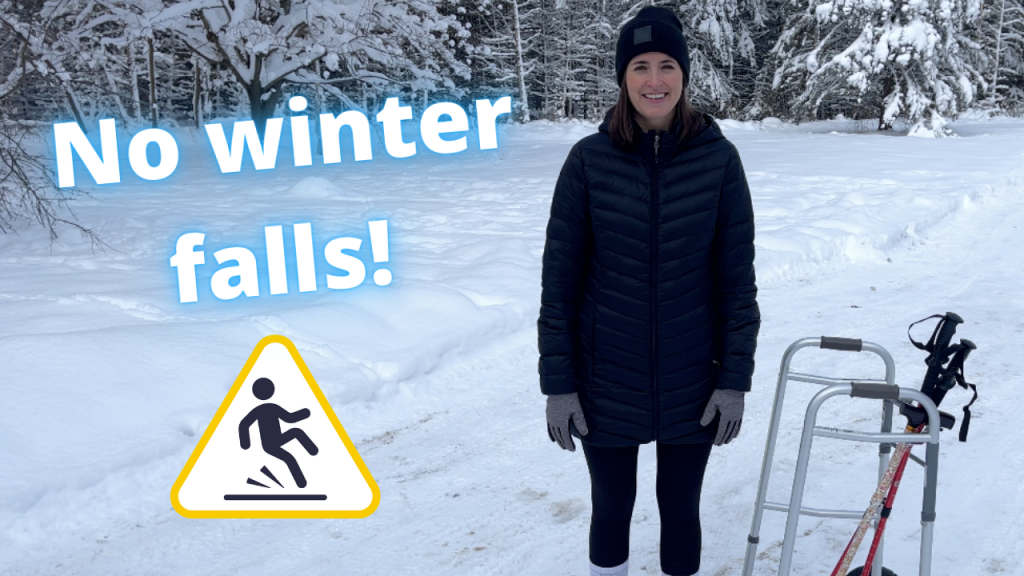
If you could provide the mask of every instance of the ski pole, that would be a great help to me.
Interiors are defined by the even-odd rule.
[[[946,347],[952,354],[949,364],[941,374],[934,380],[931,397],[937,406],[942,402],[947,391],[962,380],[964,361],[976,347],[971,341],[964,339],[959,344]],[[864,565],[861,573],[865,575],[869,574],[890,514],[910,452],[908,450],[900,464],[880,514],[880,518]],[[907,427],[907,432],[920,433],[925,429],[925,423],[918,418],[924,411],[919,405],[915,411],[908,409],[907,414],[910,421],[922,421],[916,427],[912,424]],[[955,422],[954,417],[940,411],[940,428],[951,428]],[[962,426],[961,441],[966,438],[966,426],[969,422],[969,418],[965,416],[965,422]],[[965,413],[969,415],[969,408],[965,407]],[[905,412],[901,407],[901,413]],[[948,424],[944,420],[948,420]]]
[[[899,443],[879,484],[855,532],[847,546],[842,557],[830,576],[846,576],[854,557],[877,510],[882,505],[891,485],[900,462],[905,460],[905,455],[909,453],[910,445],[906,443]]]
[[[975,396],[968,405],[964,407],[965,416],[961,427],[960,440],[965,442],[970,418],[970,406],[977,397],[976,388],[965,380],[963,373],[963,363],[976,347],[970,340],[962,340],[959,344],[950,345],[958,324],[963,323],[962,317],[949,311],[945,315],[935,315],[909,325],[908,337],[913,326],[930,318],[941,318],[927,344],[921,344],[910,337],[911,343],[918,348],[930,353],[926,360],[927,370],[921,390],[938,407],[949,389],[957,384],[975,391]],[[907,463],[910,457],[911,443],[899,443],[866,512],[847,546],[839,563],[833,571],[831,576],[846,576],[870,523],[878,512],[878,521],[865,564],[860,570],[861,575],[869,574],[879,547]],[[926,414],[923,405],[901,404],[900,413],[908,417],[907,433],[921,434],[924,429]],[[939,429],[951,428],[955,422],[955,417],[939,411]]]
[[[928,368],[925,375],[921,391],[934,400],[936,394],[944,376],[944,366],[954,351],[949,345],[958,325],[963,323],[963,319],[955,313],[948,312],[944,315],[934,315],[911,324],[908,328],[908,337],[914,346],[929,353],[925,361]],[[910,334],[910,330],[914,325],[932,318],[941,318],[926,344],[922,344],[914,340]]]
[[[890,514],[896,494],[911,452],[908,449],[903,456],[899,464],[887,497],[880,513],[879,523],[875,530],[875,533],[868,554],[867,558],[862,570],[863,575],[869,574]],[[920,433],[924,429],[923,425],[911,431],[914,433]]]

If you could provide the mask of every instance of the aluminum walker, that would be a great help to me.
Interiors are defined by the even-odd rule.
[[[786,511],[787,517],[778,576],[789,576],[800,515],[833,518],[862,519],[865,510],[842,510],[805,507],[802,503],[812,441],[814,436],[879,444],[879,482],[887,467],[893,446],[897,443],[927,444],[925,460],[911,455],[911,459],[925,467],[919,576],[930,576],[933,538],[939,447],[940,417],[934,402],[920,391],[896,386],[894,360],[884,348],[871,342],[845,338],[822,337],[800,339],[790,345],[783,356],[764,455],[751,530],[749,535],[742,576],[752,576],[756,556],[763,510]],[[827,386],[814,396],[807,407],[789,504],[766,501],[767,491],[786,387],[789,380],[814,383]],[[871,352],[881,357],[886,367],[885,380],[861,380],[837,378],[790,372],[790,362],[797,351],[811,346],[840,351]],[[826,400],[841,395],[857,398],[879,399],[883,401],[881,430],[877,434],[817,426],[817,413]],[[927,432],[920,434],[892,432],[893,408],[896,403],[917,401],[928,415]],[[882,576],[882,542],[880,542],[870,576]],[[877,530],[877,517],[874,524]]]

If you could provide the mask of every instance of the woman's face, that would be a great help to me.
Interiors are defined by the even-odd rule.
[[[637,122],[644,131],[652,130],[668,130],[674,118],[674,110],[682,94],[683,86],[683,72],[677,61],[664,53],[656,52],[648,52],[634,57],[627,66],[625,76],[627,93],[637,113]]]

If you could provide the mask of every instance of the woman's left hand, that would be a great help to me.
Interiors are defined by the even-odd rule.
[[[716,437],[713,444],[719,446],[727,444],[739,434],[744,407],[744,392],[725,389],[716,389],[710,398],[700,422],[701,426],[706,426],[713,421],[716,413],[721,413]]]

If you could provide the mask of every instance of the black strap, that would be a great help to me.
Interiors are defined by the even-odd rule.
[[[930,353],[934,352],[934,346],[937,335],[942,324],[941,321],[937,324],[928,342],[924,345],[914,340],[910,334],[910,329],[915,325],[933,318],[945,318],[945,315],[936,314],[915,322],[908,327],[908,336],[913,345],[914,345],[919,349],[926,351]]]
[[[978,397],[976,385],[965,381],[963,364],[962,363],[952,369],[954,370],[950,376],[959,385],[965,389],[969,389],[973,391],[973,395],[971,401],[963,407],[964,414],[959,433],[959,441],[966,442],[968,434],[971,417],[970,407],[974,404]]]
[[[966,442],[971,418],[970,406],[977,400],[978,396],[976,386],[970,383],[966,383],[973,392],[973,396],[970,402],[963,407],[964,414],[959,433],[959,441]]]

